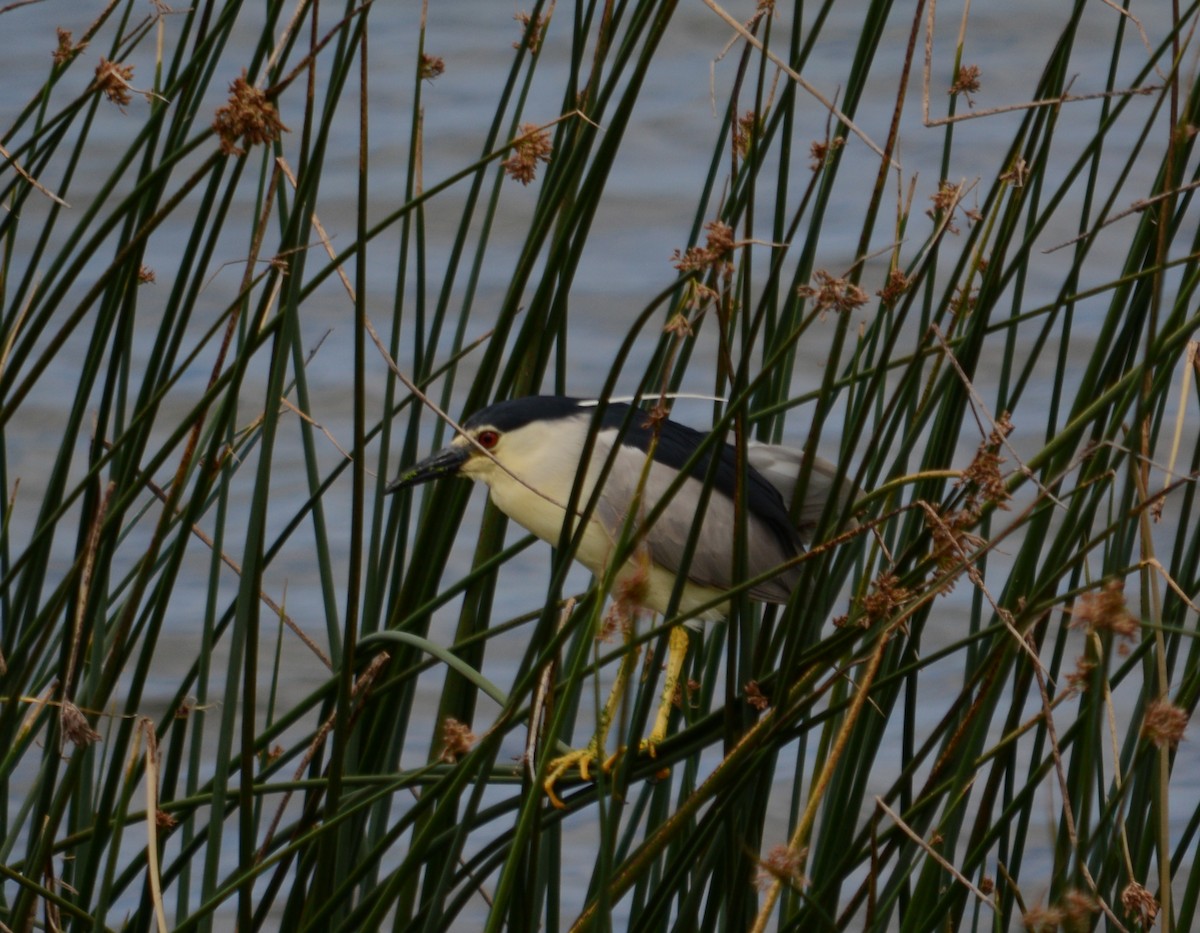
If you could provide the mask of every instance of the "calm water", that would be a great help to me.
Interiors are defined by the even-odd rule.
[[[702,4],[683,2],[666,36],[611,177],[573,289],[573,327],[569,390],[589,395],[600,386],[629,321],[674,275],[670,254],[685,245],[719,122],[712,101],[724,101],[737,53],[718,61],[731,31]],[[447,72],[424,89],[426,184],[436,182],[478,154],[517,35],[511,3],[457,2],[432,3],[426,49],[445,58]],[[401,204],[411,112],[410,63],[416,49],[417,5],[381,2],[371,11],[373,208],[381,217]],[[978,109],[1027,100],[1066,14],[1066,3],[1022,0],[973,6],[966,57],[983,70]],[[59,24],[80,34],[101,4],[49,0],[0,16],[0,45],[6,54],[6,90],[0,102],[0,127],[6,127],[43,78]],[[306,307],[306,338],[313,346],[330,331],[309,370],[314,415],[344,446],[349,447],[351,325],[345,298],[330,286]],[[15,541],[28,534],[41,491],[38,467],[60,436],[61,400],[74,390],[73,364],[68,357],[49,372],[7,435],[11,474],[21,477],[21,496],[12,522]],[[841,271],[853,264],[865,199],[860,179],[874,176],[874,158],[860,142],[850,142],[816,266]],[[205,562],[199,554],[192,576],[181,584],[179,607],[161,654],[146,712],[167,700],[181,668],[194,655],[205,584]],[[357,180],[353,94],[344,109],[346,150],[332,150],[322,182],[321,220],[339,244],[352,238]],[[265,584],[309,632],[319,637],[325,628],[312,558],[301,535],[271,568]],[[919,67],[909,90],[899,153],[905,179],[917,178],[917,216],[940,177],[944,132],[920,124],[921,85]],[[953,181],[995,177],[1019,114],[965,122],[955,130],[955,154],[947,176]],[[911,13],[902,9],[893,20],[857,122],[876,141],[887,136]],[[855,3],[838,4],[804,75],[831,98],[844,86],[859,29]],[[536,545],[505,568],[497,609],[503,618],[533,609],[548,569],[548,549]],[[498,235],[489,246],[471,331],[482,334],[507,286],[519,241]],[[530,121],[556,117],[567,52],[565,33],[551,31],[527,111]],[[184,224],[156,233],[148,261],[159,270],[159,283],[144,301],[146,353],[156,324],[154,301],[166,299],[174,256],[184,248],[190,227]],[[280,518],[291,515],[307,495],[301,449],[292,434],[277,450],[274,488]],[[946,8],[939,15],[931,96],[935,113],[942,112],[960,10]],[[97,164],[105,163],[104,144],[122,148],[145,115],[145,104],[136,98],[123,112],[103,107],[97,126]],[[232,232],[203,300],[212,313],[224,307],[238,283],[245,248]],[[396,236],[376,241],[370,286],[379,325],[386,320],[395,273]],[[432,271],[445,259],[463,191],[451,189],[428,214]],[[285,640],[286,688],[302,697],[325,679],[323,669],[300,645]],[[1065,251],[1035,259],[1025,301],[1030,308],[1051,299],[1070,258]],[[940,603],[927,635],[927,650],[955,634],[970,594],[961,590]],[[520,636],[494,642],[483,673],[505,686],[525,646]],[[795,378],[797,393],[817,386],[826,353],[819,331],[803,343]],[[513,184],[505,193],[498,229],[519,229],[535,195]],[[1100,244],[1094,269],[1119,267],[1132,221],[1114,225]],[[447,579],[468,566],[483,495],[477,491]],[[1078,201],[1068,201],[1040,240],[1047,249],[1075,235]],[[1080,53],[1075,93],[1102,89],[1108,53],[1090,62]],[[1083,30],[1106,50],[1116,14],[1097,3]],[[565,851],[589,852],[593,827],[586,814],[571,820]],[[75,211],[84,210],[103,175],[84,172],[67,196]],[[346,548],[349,525],[336,518],[350,488],[344,483],[328,500],[333,538]],[[814,101],[802,108],[802,141],[823,136],[826,114]],[[711,390],[712,347],[704,347],[694,362],[695,392]],[[207,378],[206,360],[175,394],[175,404],[186,407]],[[1132,29],[1121,70],[1128,81],[1146,58]],[[1062,120],[1078,120],[1083,133],[1095,122],[1094,103],[1066,107]],[[153,48],[134,53],[136,88],[150,81]],[[677,408],[679,417],[702,427],[710,409],[697,401]],[[449,642],[456,617],[452,606],[437,619],[431,637]],[[628,366],[624,390],[635,385],[653,341]],[[91,63],[80,63],[67,79],[76,94],[91,76]],[[1131,180],[1128,191],[1146,192],[1158,159],[1147,158],[1144,177]],[[1100,300],[1078,312],[1082,333],[1107,306]],[[250,52],[234,46],[228,54],[230,79]],[[1195,784],[1182,794],[1176,812],[1186,812],[1195,801]],[[585,885],[593,865],[589,855],[578,864],[578,883]],[[944,673],[947,696],[954,695],[958,673],[951,665]],[[415,740],[407,764],[423,762],[428,749]],[[1150,11],[1144,25],[1155,43],[1163,34]],[[876,249],[891,243],[886,216],[876,237]],[[1038,448],[1036,427],[1013,441]],[[482,700],[477,731],[485,727],[493,710]],[[986,399],[995,375],[984,372],[978,386]],[[1066,153],[1050,174],[1065,172],[1076,153]],[[441,674],[424,681],[432,705]],[[739,19],[749,16],[752,2],[729,7]],[[838,441],[836,422],[825,440],[832,453]],[[1197,763],[1181,763],[1179,774],[1200,774]],[[874,284],[883,277],[877,260],[866,278]],[[322,453],[328,466],[339,456],[330,444]],[[433,732],[428,722],[413,729],[415,739]],[[106,48],[99,42],[84,57],[91,62]],[[941,715],[931,691],[930,725]],[[70,562],[72,542],[63,541],[62,562]],[[334,571],[345,579],[344,550]],[[978,438],[963,438],[967,457]],[[789,432],[800,438],[804,425],[798,420]],[[1121,160],[1112,158],[1105,171],[1117,172]],[[1185,744],[1180,758],[1198,756]],[[256,34],[248,18],[244,37]]]

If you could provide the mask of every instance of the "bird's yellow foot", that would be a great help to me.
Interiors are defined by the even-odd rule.
[[[651,758],[656,758],[658,745],[663,741],[662,736],[656,737],[653,733],[651,735],[641,740],[638,747],[639,752],[647,755]]]
[[[670,716],[679,690],[682,668],[686,653],[688,638],[686,630],[683,626],[678,626],[670,631],[668,660],[666,668],[662,697],[654,725],[649,735],[639,743],[639,751],[646,754],[652,759],[657,757],[657,747],[665,740],[669,727]],[[656,773],[656,777],[661,780],[669,776],[669,768],[662,768]]]
[[[662,742],[665,736],[652,734],[639,742],[639,752],[647,755],[652,759],[656,758],[658,745]],[[656,780],[664,780],[670,776],[670,767],[663,766],[655,774]]]
[[[586,748],[573,750],[552,760],[549,765],[543,787],[552,805],[559,809],[565,809],[565,804],[554,791],[556,783],[573,768],[578,768],[580,778],[585,781],[591,780],[591,768],[599,760],[602,773],[609,774],[623,749],[619,749],[607,758],[603,758],[603,752],[594,740]]]
[[[617,680],[601,714],[596,734],[586,748],[569,752],[552,760],[549,764],[543,787],[552,804],[561,810],[566,806],[554,791],[556,783],[573,768],[577,767],[581,778],[588,781],[593,763],[600,761],[604,773],[610,773],[623,748],[605,759],[604,745],[608,730],[615,717],[617,704],[637,653],[630,652],[622,662]],[[650,735],[639,744],[638,751],[656,757],[658,745],[664,741],[668,732],[670,715],[674,704],[687,647],[688,637],[685,627],[677,626],[670,631],[668,660],[665,673],[662,700]],[[663,768],[655,775],[661,780],[669,776],[669,768]]]

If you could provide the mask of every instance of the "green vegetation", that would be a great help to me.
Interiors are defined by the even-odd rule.
[[[1179,734],[1200,693],[1197,322],[1200,87],[1193,3],[1145,22],[1106,3],[1002,5],[1009,35],[1045,53],[1039,67],[992,68],[983,11],[862,3],[850,34],[828,2],[760,10],[678,9],[672,0],[538,4],[514,24],[505,4],[480,4],[507,70],[473,79],[495,110],[454,164],[425,159],[426,96],[471,60],[441,61],[453,3],[424,15],[410,4],[197,3],[178,12],[115,0],[71,36],[18,28],[36,7],[0,8],[0,42],[45,45],[45,81],[0,129],[0,478],[6,506],[0,544],[0,921],[6,929],[559,930],[812,930],[1196,929],[1200,891],[1196,751]],[[568,593],[569,547],[519,561],[552,561],[549,587],[500,598],[526,545],[494,509],[464,524],[470,486],[447,482],[385,498],[387,480],[449,433],[425,399],[456,417],[503,396],[583,390],[569,370],[602,324],[573,310],[573,286],[598,215],[628,181],[622,160],[654,85],[662,45],[683,17],[725,30],[710,50],[720,79],[688,106],[713,129],[710,169],[694,190],[694,223],[661,248],[661,282],[646,292],[596,394],[710,392],[713,424],[733,442],[785,440],[831,459],[862,492],[852,516],[828,507],[791,604],[766,610],[737,595],[729,618],[693,636],[680,712],[656,759],[627,753],[592,781],[562,778],[557,810],[542,787],[550,760],[591,733],[600,700],[624,652],[642,652],[611,743],[637,747],[659,695],[668,624],[642,617],[629,637],[596,638],[612,616],[604,592]],[[335,320],[343,354],[333,366],[347,418],[331,430],[308,364]],[[404,186],[380,184],[375,139],[404,125]],[[480,298],[485,262],[499,248],[512,257],[504,295]],[[357,193],[322,191],[323,177],[349,152],[359,157]],[[474,549],[470,572],[446,572],[465,537]],[[380,61],[404,94],[379,93]],[[312,597],[289,602],[289,578]]]

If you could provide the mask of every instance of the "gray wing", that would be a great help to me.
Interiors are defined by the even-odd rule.
[[[805,457],[802,451],[792,448],[751,441],[747,446],[747,459],[754,468],[780,492],[786,508],[790,509]],[[835,465],[821,458],[814,458],[813,467],[799,512],[798,530],[805,543],[809,541],[829,498],[834,492],[837,470]],[[853,484],[844,479],[838,488],[838,508],[841,512],[853,501],[855,494]],[[851,518],[844,528],[856,528],[857,523]]]
[[[690,582],[726,590],[733,585],[732,554],[736,527],[733,502],[714,489],[710,494],[696,546],[687,573]],[[672,572],[679,572],[684,550],[697,518],[704,483],[689,476],[675,493],[644,539],[652,560]],[[615,539],[620,533],[645,468],[646,454],[635,448],[624,447],[619,450],[597,506],[597,516]],[[749,577],[757,577],[794,558],[800,551],[799,540],[786,544],[768,524],[751,514],[747,520],[747,568]],[[643,518],[664,498],[677,473],[672,469],[656,462],[647,477],[640,511]],[[800,574],[794,566],[748,591],[751,598],[768,602],[786,602]],[[598,436],[592,462],[599,468],[609,454],[615,432],[603,431]]]

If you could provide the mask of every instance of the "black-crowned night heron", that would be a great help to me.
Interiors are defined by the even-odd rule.
[[[573,489],[580,482],[576,508],[584,509],[610,456],[613,461],[574,557],[602,580],[632,510],[635,547],[616,576],[613,592],[635,595],[638,606],[666,614],[700,508],[712,452],[699,458],[649,529],[640,528],[642,518],[657,506],[707,435],[676,422],[635,414],[621,434],[630,409],[626,403],[609,402],[603,410],[582,480],[579,476],[598,402],[558,396],[536,396],[498,402],[470,416],[451,444],[406,470],[386,490],[392,492],[443,476],[458,475],[486,483],[496,506],[523,527],[554,546],[559,543]],[[796,562],[835,485],[836,468],[816,459],[795,523],[789,512],[804,457],[797,449],[751,442],[746,449],[745,580],[758,580],[746,590],[751,599],[772,603],[786,602],[800,575]],[[680,615],[697,614],[704,619],[723,618],[728,606],[719,598],[736,584],[735,569],[737,455],[728,442],[717,449],[719,460],[678,606]],[[687,645],[686,629],[678,625],[671,632],[663,698],[654,728],[642,746],[651,752],[664,737]],[[576,762],[586,778],[588,761],[604,756],[604,734],[614,711],[611,700],[590,747],[553,763],[547,785],[553,799],[552,783]]]

